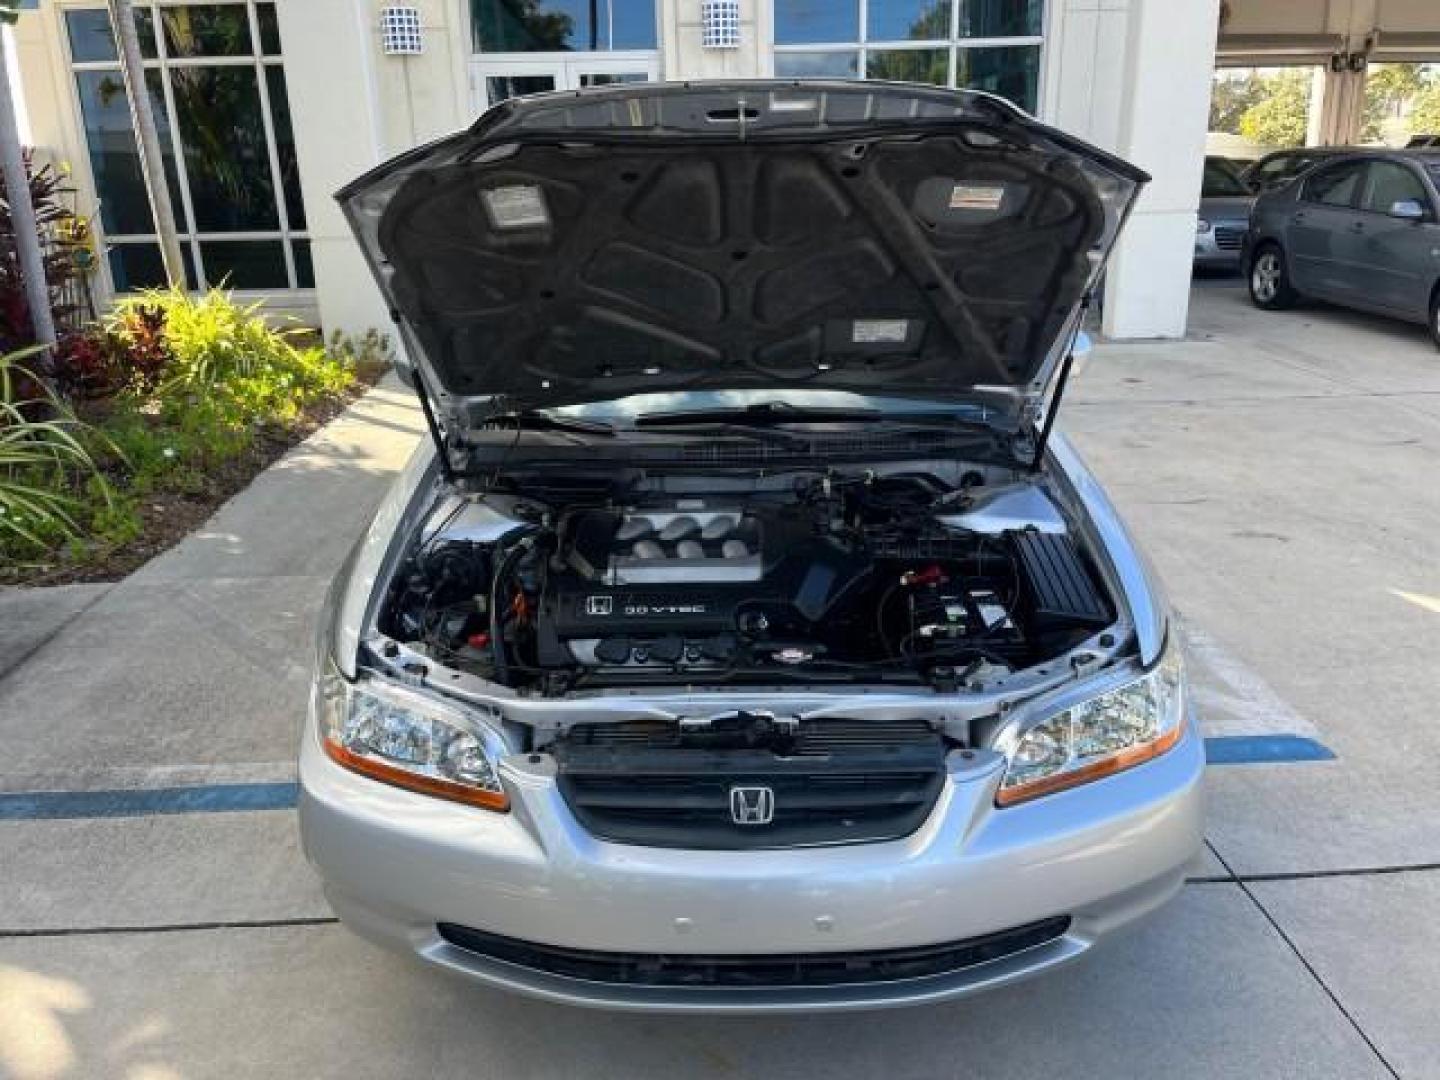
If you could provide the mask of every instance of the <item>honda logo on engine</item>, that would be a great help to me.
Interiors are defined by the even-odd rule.
[[[586,598],[585,611],[588,616],[610,616],[613,612],[613,597],[606,595],[591,595]]]
[[[745,787],[738,786],[730,788],[730,807],[732,819],[736,825],[766,825],[773,821],[775,804],[774,795],[772,788],[761,786]]]

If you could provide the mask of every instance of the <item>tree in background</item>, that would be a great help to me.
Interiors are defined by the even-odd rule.
[[[1384,140],[1388,133],[1386,127],[1404,118],[1408,106],[1412,117],[1415,105],[1438,80],[1431,65],[1412,63],[1389,63],[1372,65],[1366,75],[1361,141],[1375,142]],[[1428,130],[1411,122],[1411,129],[1418,132]]]
[[[1264,98],[1266,91],[1266,80],[1259,72],[1249,71],[1242,75],[1225,72],[1217,73],[1213,87],[1208,131],[1240,135],[1240,122],[1245,112]]]
[[[1440,134],[1440,77],[1436,77],[1412,100],[1408,119],[1412,134]]]
[[[1255,142],[1276,147],[1300,146],[1305,143],[1312,74],[1310,68],[1291,68],[1263,76],[1265,95],[1246,109],[1239,120],[1239,134]]]

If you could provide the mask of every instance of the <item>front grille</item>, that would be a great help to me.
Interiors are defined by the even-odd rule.
[[[922,721],[880,722],[837,720],[804,722],[793,734],[757,736],[738,730],[682,734],[673,724],[654,722],[579,726],[555,747],[559,788],[579,822],[594,835],[617,842],[659,847],[702,849],[756,849],[883,841],[913,833],[927,818],[943,786],[945,740]],[[767,789],[773,817],[763,824],[736,823],[732,788]]]
[[[1216,247],[1223,250],[1239,250],[1242,246],[1245,233],[1245,229],[1228,228],[1220,227],[1215,229],[1214,236]]]
[[[981,937],[935,945],[870,951],[764,955],[689,955],[604,952],[537,944],[495,935],[452,924],[439,924],[438,933],[450,944],[477,955],[534,971],[590,982],[625,986],[748,988],[818,987],[891,982],[951,974],[1055,941],[1067,931],[1071,920],[1063,915]]]

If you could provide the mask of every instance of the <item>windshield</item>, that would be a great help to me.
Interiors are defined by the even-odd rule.
[[[1202,197],[1213,197],[1247,196],[1252,193],[1239,178],[1238,174],[1228,162],[1215,158],[1205,159],[1202,183]]]
[[[858,409],[900,414],[935,413],[982,419],[996,411],[979,404],[860,394],[851,392],[807,389],[790,390],[759,389],[677,392],[639,394],[607,401],[561,406],[543,410],[547,414],[605,422],[621,426],[628,426],[638,417],[673,412],[743,409],[777,403],[797,410],[816,409]]]

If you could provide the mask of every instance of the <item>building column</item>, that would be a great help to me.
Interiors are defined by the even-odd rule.
[[[1311,94],[1309,119],[1307,126],[1307,145],[1349,145],[1358,141],[1363,122],[1366,72],[1363,67],[1358,71],[1351,70],[1347,64],[1338,73],[1329,64],[1317,70],[1315,78],[1315,91]]]
[[[333,195],[342,186],[389,157],[464,125],[473,118],[466,78],[468,18],[464,0],[420,0],[425,51],[413,56],[385,56],[380,49],[379,0],[306,0],[277,4],[301,185],[306,207],[321,326],[328,332],[360,333],[371,327],[389,330],[388,311]]]
[[[1111,338],[1179,338],[1185,332],[1217,28],[1218,0],[1054,0],[1042,114],[1048,121],[1121,156],[1149,172],[1153,179],[1141,196],[1112,259],[1106,278],[1102,331]]]

